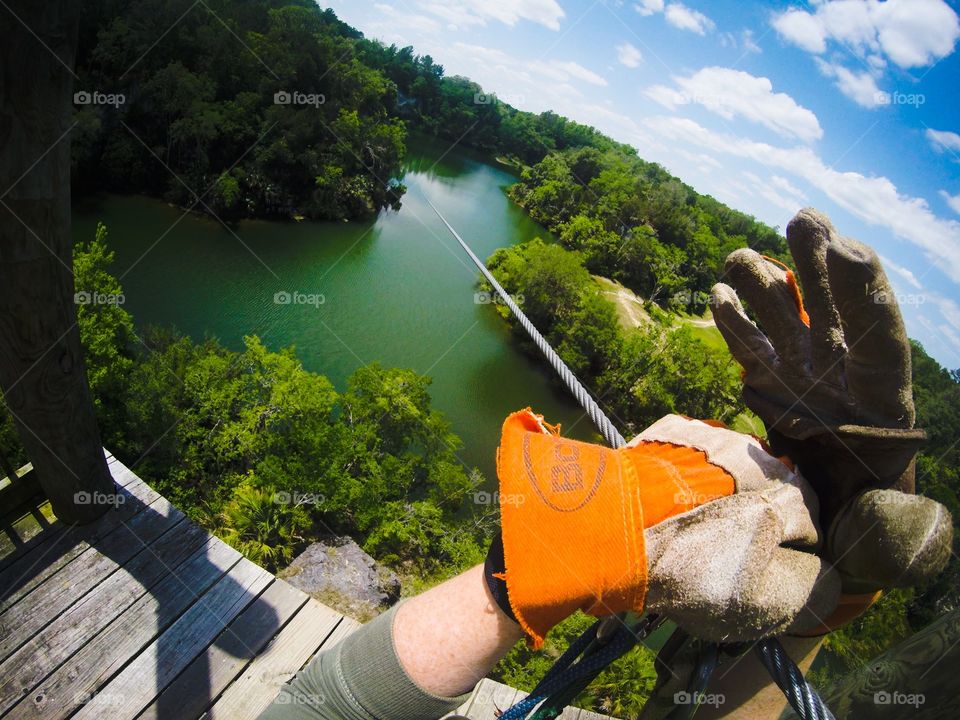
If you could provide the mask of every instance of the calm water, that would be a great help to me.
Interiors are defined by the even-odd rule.
[[[477,271],[423,199],[426,193],[482,259],[496,249],[548,234],[505,196],[504,188],[515,180],[512,174],[467,152],[422,141],[411,142],[403,182],[409,187],[400,212],[386,211],[372,222],[330,223],[245,221],[231,232],[214,220],[191,215],[149,198],[109,196],[74,209],[74,230],[77,237],[91,238],[98,218],[108,225],[110,247],[117,253],[114,269],[125,289],[127,307],[139,325],[172,325],[196,339],[214,335],[229,348],[241,349],[243,335],[258,334],[271,350],[293,345],[306,368],[327,375],[339,390],[356,367],[374,361],[431,375],[433,404],[447,416],[465,443],[459,457],[468,467],[479,467],[489,479],[494,477],[494,454],[501,423],[509,412],[529,405],[583,438],[592,430],[573,401],[550,385],[546,372],[514,348],[505,324],[490,306],[475,303]],[[297,293],[301,304],[276,304],[276,293]]]

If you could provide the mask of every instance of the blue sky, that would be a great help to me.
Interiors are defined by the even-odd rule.
[[[466,75],[518,108],[536,112],[551,109],[637,147],[641,157],[660,163],[693,187],[783,229],[799,207],[812,205],[828,213],[841,233],[869,242],[880,252],[900,299],[909,332],[948,368],[960,368],[960,59],[960,7],[955,0],[819,0],[777,3],[685,0],[321,0],[369,37],[413,47],[443,65],[448,75]]]

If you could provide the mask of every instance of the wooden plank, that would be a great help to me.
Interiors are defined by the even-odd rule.
[[[93,638],[11,710],[7,716],[11,720],[59,720],[72,714],[81,702],[92,695],[181,615],[209,587],[241,560],[238,551],[211,537],[207,544],[190,559],[135,603],[105,629]]]
[[[512,706],[518,693],[516,689],[486,678],[480,682],[475,691],[469,709],[465,714],[473,720],[496,720],[500,713]]]
[[[95,535],[105,528],[115,526],[109,518],[123,509],[119,502],[114,508],[97,520],[84,526],[69,525],[56,520],[50,528],[32,527],[29,538],[21,536],[22,546],[13,547],[6,545],[0,537],[0,570],[5,569],[26,554],[33,551],[39,546],[52,541],[67,531],[81,537]],[[130,492],[124,495],[124,504],[129,504],[132,498],[137,498],[144,504],[148,504],[156,500],[160,496],[135,475],[119,465],[115,479],[119,486]],[[43,503],[42,508],[54,520],[49,503]],[[136,508],[127,508],[127,517],[131,516]],[[17,518],[8,518],[11,523]],[[111,464],[111,471],[116,468]]]
[[[240,561],[164,632],[82,706],[72,718],[76,720],[87,720],[108,717],[112,720],[133,720],[181,672],[249,605],[256,599],[274,578],[270,573],[244,558]],[[247,647],[248,658],[255,654]]]
[[[65,611],[91,589],[102,582],[142,549],[184,518],[183,513],[162,498],[148,508],[115,530],[94,547],[90,548],[16,604],[0,614],[0,660],[4,659],[56,617]]]
[[[0,508],[17,508],[40,496],[42,492],[36,474],[32,472],[32,464],[27,464],[10,475],[0,478]]]
[[[37,586],[56,573],[75,558],[151,505],[162,498],[140,480],[123,490],[125,501],[93,523],[85,526],[67,526],[58,524],[50,529],[50,544],[44,543],[30,548],[0,572],[0,612],[9,607]]]
[[[290,679],[325,642],[342,618],[339,614],[315,601],[307,602],[287,625],[245,670],[210,709],[206,716],[212,720],[255,720],[272,701],[282,685]]]
[[[251,660],[251,656],[259,652],[309,599],[305,593],[280,580],[275,581],[202,653],[138,716],[138,720],[165,720],[173,715],[184,718],[198,718],[242,671]]]
[[[174,526],[149,547],[142,550],[123,567],[69,608],[0,665],[0,715],[29,692],[96,634],[208,542],[209,534],[186,519]]]

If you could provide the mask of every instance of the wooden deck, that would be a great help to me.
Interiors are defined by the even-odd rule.
[[[48,505],[38,497],[3,518],[0,546],[0,717],[18,720],[76,718],[179,720],[198,718],[240,720],[256,718],[286,682],[320,650],[339,641],[360,625],[280,580],[198,526],[108,453],[108,464],[124,499],[97,522],[81,527],[62,526],[52,515]],[[492,720],[519,697],[515,689],[485,680],[459,712],[477,720]],[[25,498],[31,492],[24,480],[4,489],[5,497]],[[602,716],[571,708],[561,716],[565,720],[593,720]]]

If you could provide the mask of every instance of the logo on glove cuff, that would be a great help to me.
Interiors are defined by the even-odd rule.
[[[595,476],[589,487],[586,486],[580,447],[575,443],[555,438],[548,440],[553,444],[551,460],[540,464],[546,467],[547,479],[538,477],[530,450],[531,434],[526,434],[523,439],[523,459],[530,482],[540,498],[548,507],[561,512],[571,512],[579,510],[592,500],[601,482],[606,466],[606,453],[601,450]]]

